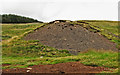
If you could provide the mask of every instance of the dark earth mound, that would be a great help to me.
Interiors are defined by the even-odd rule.
[[[53,47],[59,49],[65,49],[69,50],[69,52],[73,54],[77,54],[78,52],[90,49],[94,49],[101,50],[99,49],[110,50],[117,50],[116,45],[116,44],[109,41],[109,40],[98,33],[95,33],[90,31],[85,28],[84,28],[79,24],[71,24],[70,22],[66,22],[54,21],[52,24],[52,22],[47,25],[44,27],[37,29],[32,33],[30,33],[23,38],[26,40],[39,40],[40,42],[41,43],[45,45]]]
[[[21,68],[7,69],[3,69],[3,73],[61,73],[63,74],[66,73],[64,74],[69,73],[99,73],[103,71],[110,71],[110,68],[98,67],[86,66],[82,64],[79,62],[69,62],[67,63],[62,63],[50,65],[37,65],[31,66],[28,68]]]

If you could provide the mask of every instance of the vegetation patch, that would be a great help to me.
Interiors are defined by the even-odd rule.
[[[28,17],[18,16],[20,15],[8,14],[4,14],[2,15],[0,15],[1,16],[2,16],[2,23],[28,23],[41,22],[42,24],[42,22]]]
[[[36,57],[28,57],[24,56],[20,57],[11,57],[3,56],[3,64],[20,65],[25,66],[25,67],[28,66],[39,65],[54,64],[60,63],[71,62],[79,61],[84,64],[90,66],[99,66],[104,67],[102,66],[112,68],[118,68],[118,53],[116,52],[111,51],[97,50],[99,51],[94,50],[90,50],[85,52],[79,53],[79,55],[75,55],[63,57],[42,57],[44,58]],[[11,67],[10,65],[8,66]]]

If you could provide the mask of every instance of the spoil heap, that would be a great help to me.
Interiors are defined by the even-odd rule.
[[[82,25],[87,23],[78,24],[74,24],[70,21],[57,20],[59,21],[54,21],[49,23],[45,26],[35,30],[33,33],[30,33],[23,38],[26,40],[39,40],[40,42],[41,43],[45,45],[59,49],[65,49],[70,50],[68,51],[72,54],[76,54],[81,51],[84,51],[90,49],[94,49],[98,50],[102,49],[107,50],[117,50],[116,48],[116,44],[111,42],[106,38],[96,32],[89,31],[90,29],[90,27],[86,28]]]

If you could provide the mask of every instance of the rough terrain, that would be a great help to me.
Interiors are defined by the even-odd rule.
[[[79,62],[70,62],[66,63],[62,63],[51,65],[37,65],[31,66],[27,68],[21,68],[7,69],[3,69],[3,73],[99,73],[103,71],[110,71],[110,68],[98,67],[86,66],[82,64]],[[2,65],[5,66],[7,65]]]
[[[77,24],[71,24],[70,22],[66,22],[54,21],[43,27],[35,30],[35,31],[29,34],[24,37],[25,40],[39,40],[40,42],[41,43],[45,45],[59,49],[65,49],[70,50],[68,51],[72,54],[77,54],[79,52],[84,51],[90,49],[94,49],[101,50],[99,49],[110,50],[117,50],[116,48],[116,44],[109,41],[109,40],[98,33],[90,31],[87,29],[83,27],[81,26],[83,25]]]

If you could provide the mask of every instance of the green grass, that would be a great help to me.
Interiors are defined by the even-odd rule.
[[[10,64],[9,66],[3,67],[3,69],[8,68],[17,68],[15,67],[24,68],[30,66],[42,64],[44,65],[49,64],[53,64],[69,62],[74,62],[79,61],[84,64],[86,65],[95,66],[100,66],[112,68],[118,68],[118,54],[117,52],[109,51],[100,50],[98,51],[94,50],[90,50],[85,52],[82,52],[77,55],[72,55],[66,50],[59,50],[51,47],[45,46],[41,44],[37,43],[40,41],[36,40],[26,41],[23,39],[21,38],[23,37],[30,32],[33,32],[33,30],[42,26],[46,24],[42,23],[40,23],[34,24],[36,23],[31,23],[29,24],[3,24],[2,27],[2,40],[3,38],[2,45],[2,56],[3,60],[2,64]],[[110,32],[114,34],[118,35],[117,28],[117,24],[116,22],[106,21],[108,22],[102,21],[95,21],[90,22],[86,21],[86,22],[90,23],[90,26],[96,29],[101,31],[100,33],[108,38],[110,37],[106,36],[109,34],[106,32]],[[120,43],[117,38],[111,37],[113,42],[118,43]],[[86,24],[82,26],[84,27],[88,27],[88,24]],[[99,28],[95,27],[95,25],[100,27]],[[43,56],[43,58],[39,58],[42,56]],[[73,22],[73,24],[75,23],[77,22]],[[93,29],[92,31],[94,31]]]
[[[100,66],[109,67],[113,68],[117,68],[118,66],[118,53],[117,52],[109,51],[100,50],[98,51],[91,50],[91,51],[86,52],[88,53],[80,53],[80,57],[83,57],[82,63],[86,65]]]
[[[68,56],[70,55],[68,51],[66,50],[59,50],[51,47],[45,46],[41,44],[38,44],[38,41],[34,41],[36,40],[32,41],[33,40],[30,41],[21,40],[21,39],[16,40],[14,39],[15,40],[8,43],[10,44],[6,44],[2,45],[2,52],[3,56],[7,56],[18,57],[22,56],[25,57],[41,57],[39,56],[53,57]]]
[[[2,24],[2,39],[5,40],[9,40],[7,39],[14,37],[12,36],[17,36],[21,35],[26,32],[34,29],[43,25],[43,23],[32,23],[28,24]]]
[[[90,50],[89,51],[80,53],[79,54],[75,56],[75,55],[63,57],[51,57],[53,58],[49,57],[42,57],[44,58],[36,57],[11,57],[3,56],[3,64],[11,64],[10,66],[6,67],[9,68],[11,68],[11,65],[17,65],[16,67],[19,67],[17,66],[22,65],[23,68],[23,66],[26,67],[35,65],[44,64],[42,65],[51,64],[55,64],[59,63],[72,62],[79,61],[84,64],[86,65],[93,66],[99,66],[113,68],[118,68],[118,53],[116,52],[110,51],[98,50],[100,51]]]

